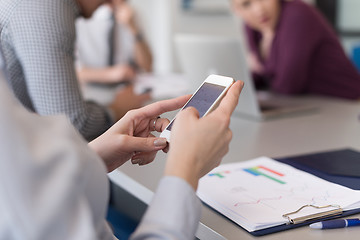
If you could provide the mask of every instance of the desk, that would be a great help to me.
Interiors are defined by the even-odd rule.
[[[227,163],[247,160],[261,156],[268,156],[274,158],[314,152],[331,150],[351,147],[360,151],[360,122],[358,117],[360,113],[360,102],[351,102],[343,100],[315,97],[310,97],[295,100],[314,104],[320,108],[315,113],[281,118],[263,122],[251,121],[237,117],[232,117],[231,126],[233,133],[233,139],[230,145],[230,150],[223,160],[223,163]],[[150,165],[139,168],[128,163],[109,175],[113,182],[126,189],[144,202],[148,204],[163,173],[166,157],[165,153],[158,153],[156,160]],[[257,239],[221,215],[203,205],[201,222],[197,234],[198,238],[207,240],[216,239]],[[357,238],[360,230],[359,228],[349,228],[326,231],[313,230],[307,227],[303,227],[259,237],[265,240],[277,239],[290,239],[294,240],[299,239],[353,239]],[[166,117],[171,117],[173,113],[169,113]]]
[[[189,93],[188,89],[189,89],[188,79],[183,76],[183,74],[172,74],[155,75],[151,74],[139,74],[133,83],[134,87],[134,92],[138,94],[143,93],[147,88],[152,90],[150,93],[152,98],[158,100],[171,98],[183,95]],[[81,85],[82,92],[85,99],[89,100],[93,100],[101,104],[106,105],[112,102],[117,92],[128,85],[124,84],[124,83],[96,84],[85,84]]]

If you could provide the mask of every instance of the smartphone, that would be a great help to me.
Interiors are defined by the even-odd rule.
[[[200,118],[206,115],[212,111],[217,107],[231,85],[235,82],[233,78],[217,75],[209,75],[206,79],[182,108],[180,111],[188,107],[195,107],[199,112],[199,116]],[[168,124],[168,125],[165,129],[160,135],[160,137],[166,138],[169,143],[170,141],[171,130],[176,117]]]

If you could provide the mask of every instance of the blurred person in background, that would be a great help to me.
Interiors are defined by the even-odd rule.
[[[111,2],[103,0],[35,0],[31,1],[19,0],[0,0],[0,47],[4,54],[4,62],[8,75],[8,83],[18,99],[28,110],[44,115],[50,115],[65,114],[83,137],[89,141],[95,138],[107,130],[113,123],[121,118],[129,109],[130,102],[125,93],[119,92],[108,106],[103,106],[91,101],[85,101],[80,90],[75,68],[74,49],[76,36],[75,27],[75,20],[81,16],[89,18],[96,9],[102,4]],[[132,92],[126,92],[131,96]],[[135,108],[131,104],[130,108]]]
[[[134,9],[124,0],[112,0],[111,3],[104,4],[95,11],[91,18],[79,18],[76,23],[77,39],[76,43],[77,49],[77,69],[78,77],[81,82],[116,83],[124,81],[131,81],[134,79],[136,72],[152,72],[152,56],[149,48],[136,22]]]
[[[313,7],[299,0],[231,0],[233,11],[244,21],[249,47],[249,53],[248,60],[257,89],[269,89],[277,93],[293,95],[298,94],[315,94],[331,96],[349,99],[360,99],[360,75],[346,55],[334,31],[322,15]]]

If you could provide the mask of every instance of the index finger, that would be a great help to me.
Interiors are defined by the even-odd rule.
[[[172,99],[160,101],[146,106],[140,109],[139,110],[143,113],[145,117],[155,117],[167,112],[176,110],[182,107],[188,101],[191,96],[192,95],[186,95]]]
[[[238,80],[231,86],[224,97],[221,101],[218,107],[215,111],[220,111],[227,115],[231,115],[235,109],[238,103],[239,97],[242,90],[244,84],[242,81]]]

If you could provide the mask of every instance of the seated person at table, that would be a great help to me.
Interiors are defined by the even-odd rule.
[[[122,0],[112,0],[111,3],[105,4],[99,7],[90,19],[81,18],[76,21],[77,41],[77,70],[79,81],[84,82],[117,83],[123,81],[129,81],[133,80],[137,71],[152,72],[152,56],[148,46],[140,32],[138,25],[136,24],[134,11],[128,3]]]
[[[26,108],[41,115],[52,115],[65,114],[86,140],[91,141],[107,130],[113,123],[121,118],[129,109],[129,103],[133,103],[121,92],[117,93],[113,102],[106,107],[92,101],[85,101],[80,90],[75,68],[74,53],[74,46],[76,37],[75,22],[79,16],[90,17],[98,6],[109,1],[101,0],[38,0],[34,1],[12,0],[0,0],[0,48],[3,53],[4,66],[7,71],[8,82],[15,95]]]
[[[250,49],[249,64],[253,73],[255,84],[258,88],[268,89],[283,94],[316,94],[351,99],[360,99],[360,75],[345,54],[334,31],[319,12],[309,5],[298,0],[289,1],[281,0],[232,0],[232,5],[235,13],[244,21]]]

